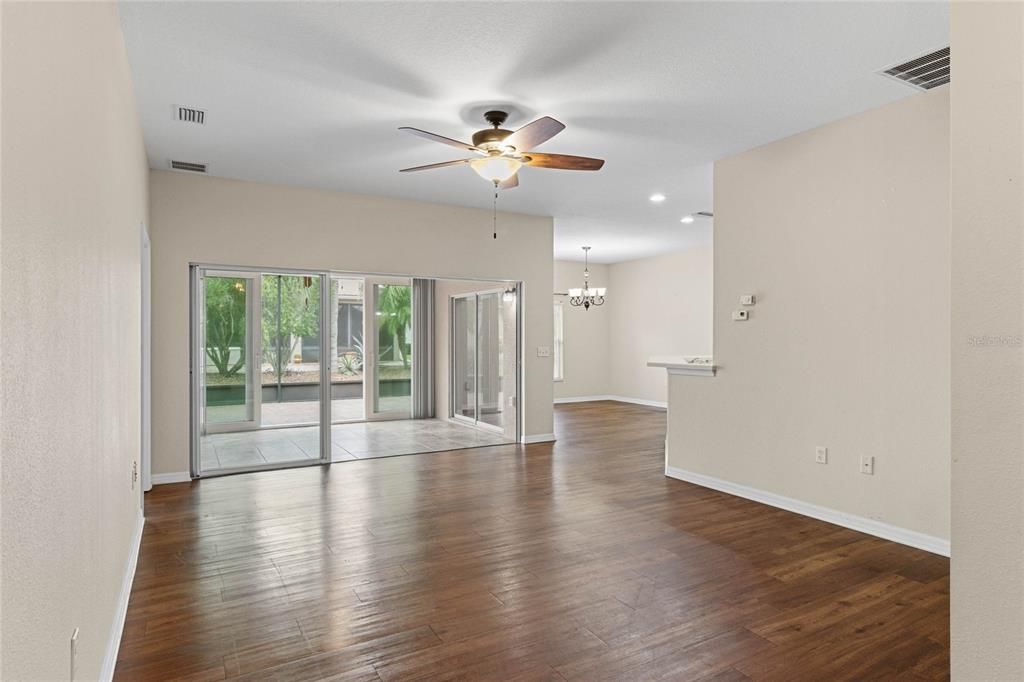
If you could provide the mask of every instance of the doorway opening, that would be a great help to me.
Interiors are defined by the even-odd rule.
[[[483,403],[472,419],[448,420],[434,408],[446,386],[435,381],[435,363],[453,345],[452,327],[435,323],[438,291],[454,280],[295,270],[192,266],[191,382],[192,386],[192,476],[197,477],[517,442],[520,427],[513,399],[495,424],[495,406]],[[504,308],[512,326],[495,330],[502,336],[501,358],[511,358],[507,368],[480,376],[480,391],[488,395],[495,381],[506,381],[502,396],[518,394],[520,320],[515,305],[507,301]],[[485,302],[483,335],[490,334],[492,316],[501,312]],[[489,346],[483,349],[478,360],[482,369],[494,366]],[[513,282],[505,288],[518,291]]]

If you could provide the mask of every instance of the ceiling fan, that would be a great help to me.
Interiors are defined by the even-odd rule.
[[[499,188],[508,189],[518,186],[517,172],[524,165],[542,168],[597,171],[605,164],[603,159],[557,154],[538,153],[531,151],[563,130],[565,125],[549,116],[542,117],[514,131],[501,128],[508,116],[507,112],[495,110],[486,112],[483,117],[493,126],[474,133],[470,144],[411,127],[398,128],[421,137],[474,153],[478,156],[403,169],[399,172],[412,172],[465,164],[469,164],[479,175]]]

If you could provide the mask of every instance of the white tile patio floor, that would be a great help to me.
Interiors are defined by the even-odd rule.
[[[264,402],[261,406],[261,422],[264,427],[302,423],[316,423],[319,419],[319,401]],[[362,397],[332,400],[332,421],[360,420],[364,418],[364,402]],[[240,419],[245,411],[245,406],[206,406],[207,418],[214,423],[222,423],[226,421]],[[381,408],[387,411],[409,411],[411,403],[408,396],[380,398]]]
[[[501,434],[445,420],[427,419],[348,423],[332,425],[332,462],[505,444],[512,442]],[[204,472],[294,462],[318,460],[318,427],[310,426],[207,435],[201,438],[201,464]]]

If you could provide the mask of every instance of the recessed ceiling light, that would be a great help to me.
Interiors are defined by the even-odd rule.
[[[654,193],[649,198],[651,202],[658,203],[665,201],[666,197],[664,194],[658,193]]]
[[[695,219],[693,215],[687,215],[683,217],[682,217],[680,222],[685,224],[689,224],[694,222]]]

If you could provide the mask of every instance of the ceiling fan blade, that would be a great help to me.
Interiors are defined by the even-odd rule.
[[[468,163],[471,159],[461,159],[450,161],[437,163],[402,169],[398,172],[410,172],[426,170]]]
[[[498,188],[503,190],[507,189],[511,189],[519,186],[518,174],[513,174],[512,176],[499,184]]]
[[[545,116],[530,123],[520,128],[503,140],[503,144],[513,146],[517,151],[526,152],[543,143],[562,131],[566,127],[562,123],[550,117]]]
[[[400,127],[399,130],[405,130],[417,136],[468,151],[482,152],[483,151],[467,143],[456,140],[419,129],[411,127]]]
[[[595,158],[558,154],[529,153],[525,162],[529,166],[558,169],[595,171],[601,169],[604,164],[604,160]]]

